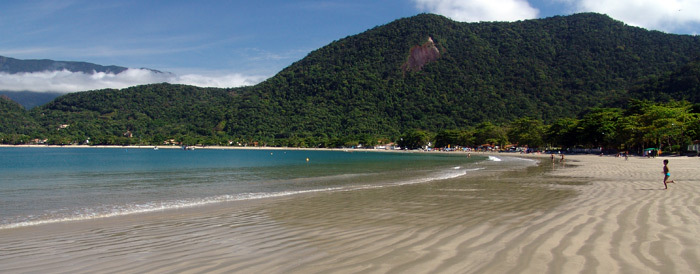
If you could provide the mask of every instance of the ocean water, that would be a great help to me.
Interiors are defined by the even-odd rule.
[[[174,209],[241,200],[260,199],[314,192],[357,191],[364,189],[431,182],[437,180],[453,178],[481,170],[480,161],[501,161],[498,157],[475,156],[470,158],[461,153],[438,154],[418,153],[386,153],[362,151],[323,151],[251,149],[247,150],[221,150],[205,149],[190,151],[175,149],[98,148],[0,148],[0,229],[4,229],[53,223],[100,218]]]

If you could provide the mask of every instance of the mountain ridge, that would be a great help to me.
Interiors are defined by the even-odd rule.
[[[129,68],[112,65],[105,66],[92,63],[77,61],[58,61],[47,59],[17,59],[9,57],[0,56],[0,72],[4,72],[12,74],[21,73],[27,73],[49,71],[56,71],[67,70],[73,72],[82,72],[88,74],[95,72],[119,74]]]
[[[114,74],[120,74],[130,68],[112,65],[101,65],[87,62],[77,61],[59,61],[48,59],[18,59],[4,56],[0,56],[0,73],[16,74],[27,73],[37,73],[44,72],[65,71],[89,74],[99,73]],[[65,93],[48,90],[44,91],[27,91],[3,90],[0,86],[0,95],[4,95],[28,109],[45,104]],[[156,73],[165,73],[156,69],[140,68]]]
[[[586,106],[595,106],[618,98],[634,79],[671,70],[689,61],[687,54],[698,51],[699,37],[670,35],[627,26],[606,16],[588,13],[509,23],[459,23],[438,15],[425,14],[398,20],[334,42],[313,52],[256,87],[261,96],[286,97],[300,95],[315,106],[323,106],[323,100],[314,100],[317,94],[340,105],[347,105],[343,100],[358,100],[363,91],[352,92],[351,88],[372,90],[373,95],[391,99],[390,106],[374,114],[399,112],[398,108],[416,113],[430,113],[439,115],[411,116],[395,118],[384,116],[382,121],[391,121],[394,125],[405,124],[410,128],[436,129],[465,126],[481,121],[492,120],[501,121],[527,115],[546,120],[550,120],[578,113]],[[411,47],[421,44],[430,36],[442,53],[440,59],[427,65],[419,72],[403,74],[399,68],[405,62]],[[355,106],[349,105],[342,112],[351,114]],[[480,108],[465,108],[457,105],[475,104]],[[370,102],[382,109],[383,102]],[[592,39],[604,35],[605,42]],[[375,125],[369,125],[364,128],[371,132]],[[569,109],[561,109],[562,103],[568,104]],[[303,119],[320,120],[320,117],[307,117]],[[358,81],[369,80],[359,84],[345,84]],[[524,100],[503,100],[516,97]],[[363,119],[351,116],[350,120]],[[452,114],[460,111],[462,116]]]

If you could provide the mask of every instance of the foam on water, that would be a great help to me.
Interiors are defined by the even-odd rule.
[[[414,180],[409,180],[392,184],[395,185],[407,185],[414,184],[425,183],[433,181],[450,179],[465,175],[469,170],[465,170],[453,169],[454,170],[445,171],[438,173],[436,173],[426,177],[413,179]],[[471,169],[474,170],[479,170],[477,169]]]
[[[333,188],[327,188],[306,190],[290,191],[286,191],[271,193],[244,193],[233,195],[225,195],[196,199],[159,202],[154,202],[142,204],[117,205],[92,209],[81,209],[68,216],[59,217],[41,216],[27,216],[27,219],[36,219],[34,220],[27,220],[0,225],[0,229],[5,229],[55,223],[86,220],[112,217],[123,216],[133,214],[147,213],[167,210],[188,208],[226,202],[261,199],[268,198],[289,196],[307,193],[322,192],[328,192],[342,190],[342,186]]]

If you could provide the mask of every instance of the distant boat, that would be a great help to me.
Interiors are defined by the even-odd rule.
[[[156,145],[153,149],[154,150],[158,150],[159,149]]]

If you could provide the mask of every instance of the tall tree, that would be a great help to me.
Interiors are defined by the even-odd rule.
[[[622,109],[616,108],[596,108],[591,110],[588,114],[584,115],[578,127],[580,137],[579,142],[581,144],[585,144],[591,147],[618,148],[615,142],[617,136],[617,131],[618,125],[623,113]]]
[[[399,146],[409,149],[416,149],[426,147],[430,141],[428,133],[422,130],[410,130],[401,136],[399,143],[398,141]]]
[[[527,146],[531,148],[535,148],[544,145],[544,139],[545,127],[541,120],[534,119],[529,117],[524,117],[514,121],[510,123],[510,127],[508,131],[508,137],[509,141],[516,143],[520,146]]]

